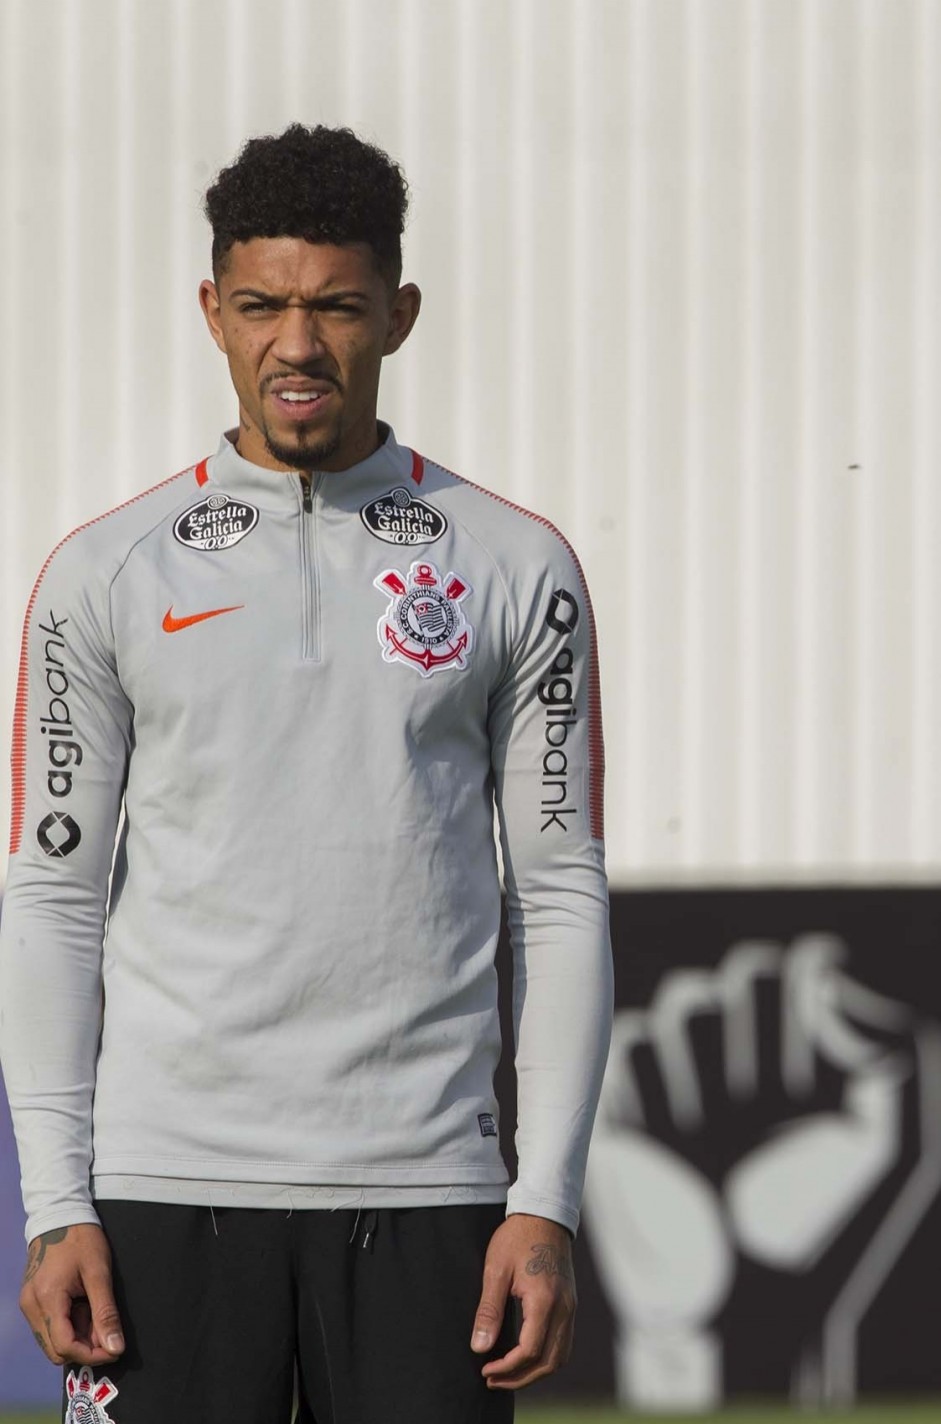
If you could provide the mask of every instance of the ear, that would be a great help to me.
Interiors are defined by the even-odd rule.
[[[221,313],[221,304],[219,294],[214,282],[208,279],[201,281],[199,289],[199,302],[210,333],[217,347],[225,354],[226,348],[220,317]]]
[[[383,350],[383,355],[392,354],[400,348],[410,333],[418,317],[421,304],[421,292],[415,284],[409,283],[399,288],[390,302],[389,328],[387,338]]]

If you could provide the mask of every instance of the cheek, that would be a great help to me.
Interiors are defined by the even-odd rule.
[[[342,358],[348,377],[365,389],[377,383],[382,359],[381,350],[374,341],[357,344],[348,348]]]
[[[235,342],[228,345],[227,352],[230,369],[234,383],[238,386],[245,386],[248,390],[257,384],[255,378],[257,363],[253,350],[244,343]]]

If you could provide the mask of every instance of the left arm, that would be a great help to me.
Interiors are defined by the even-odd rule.
[[[513,998],[518,1092],[518,1176],[508,1195],[508,1218],[492,1238],[472,1345],[481,1354],[493,1347],[510,1294],[521,1302],[523,1318],[519,1344],[503,1359],[483,1366],[491,1387],[516,1388],[556,1369],[568,1356],[575,1302],[570,1240],[577,1228],[588,1146],[609,1044],[613,993],[607,894],[603,859],[602,794],[603,760],[597,656],[591,605],[579,566],[559,539],[549,535],[549,556],[535,578],[523,571],[515,603],[518,613],[514,657],[490,705],[491,756],[505,872],[508,917],[514,964]]]

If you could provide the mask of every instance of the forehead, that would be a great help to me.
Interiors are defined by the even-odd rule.
[[[384,285],[370,247],[363,243],[339,245],[309,242],[301,238],[283,236],[274,238],[260,237],[233,244],[226,255],[224,268],[219,275],[219,286],[230,291],[243,287],[250,287],[285,296],[313,297],[331,290],[357,290],[367,292],[383,290]]]

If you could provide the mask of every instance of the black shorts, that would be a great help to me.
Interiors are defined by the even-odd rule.
[[[97,1207],[112,1249],[116,1297],[128,1347],[119,1362],[94,1369],[96,1381],[106,1375],[118,1392],[102,1404],[113,1424],[230,1424],[298,1424],[506,1424],[514,1418],[512,1393],[487,1389],[480,1374],[485,1360],[505,1354],[515,1337],[512,1307],[493,1356],[475,1356],[469,1345],[488,1240],[505,1215],[501,1205],[293,1212],[103,1201]]]

